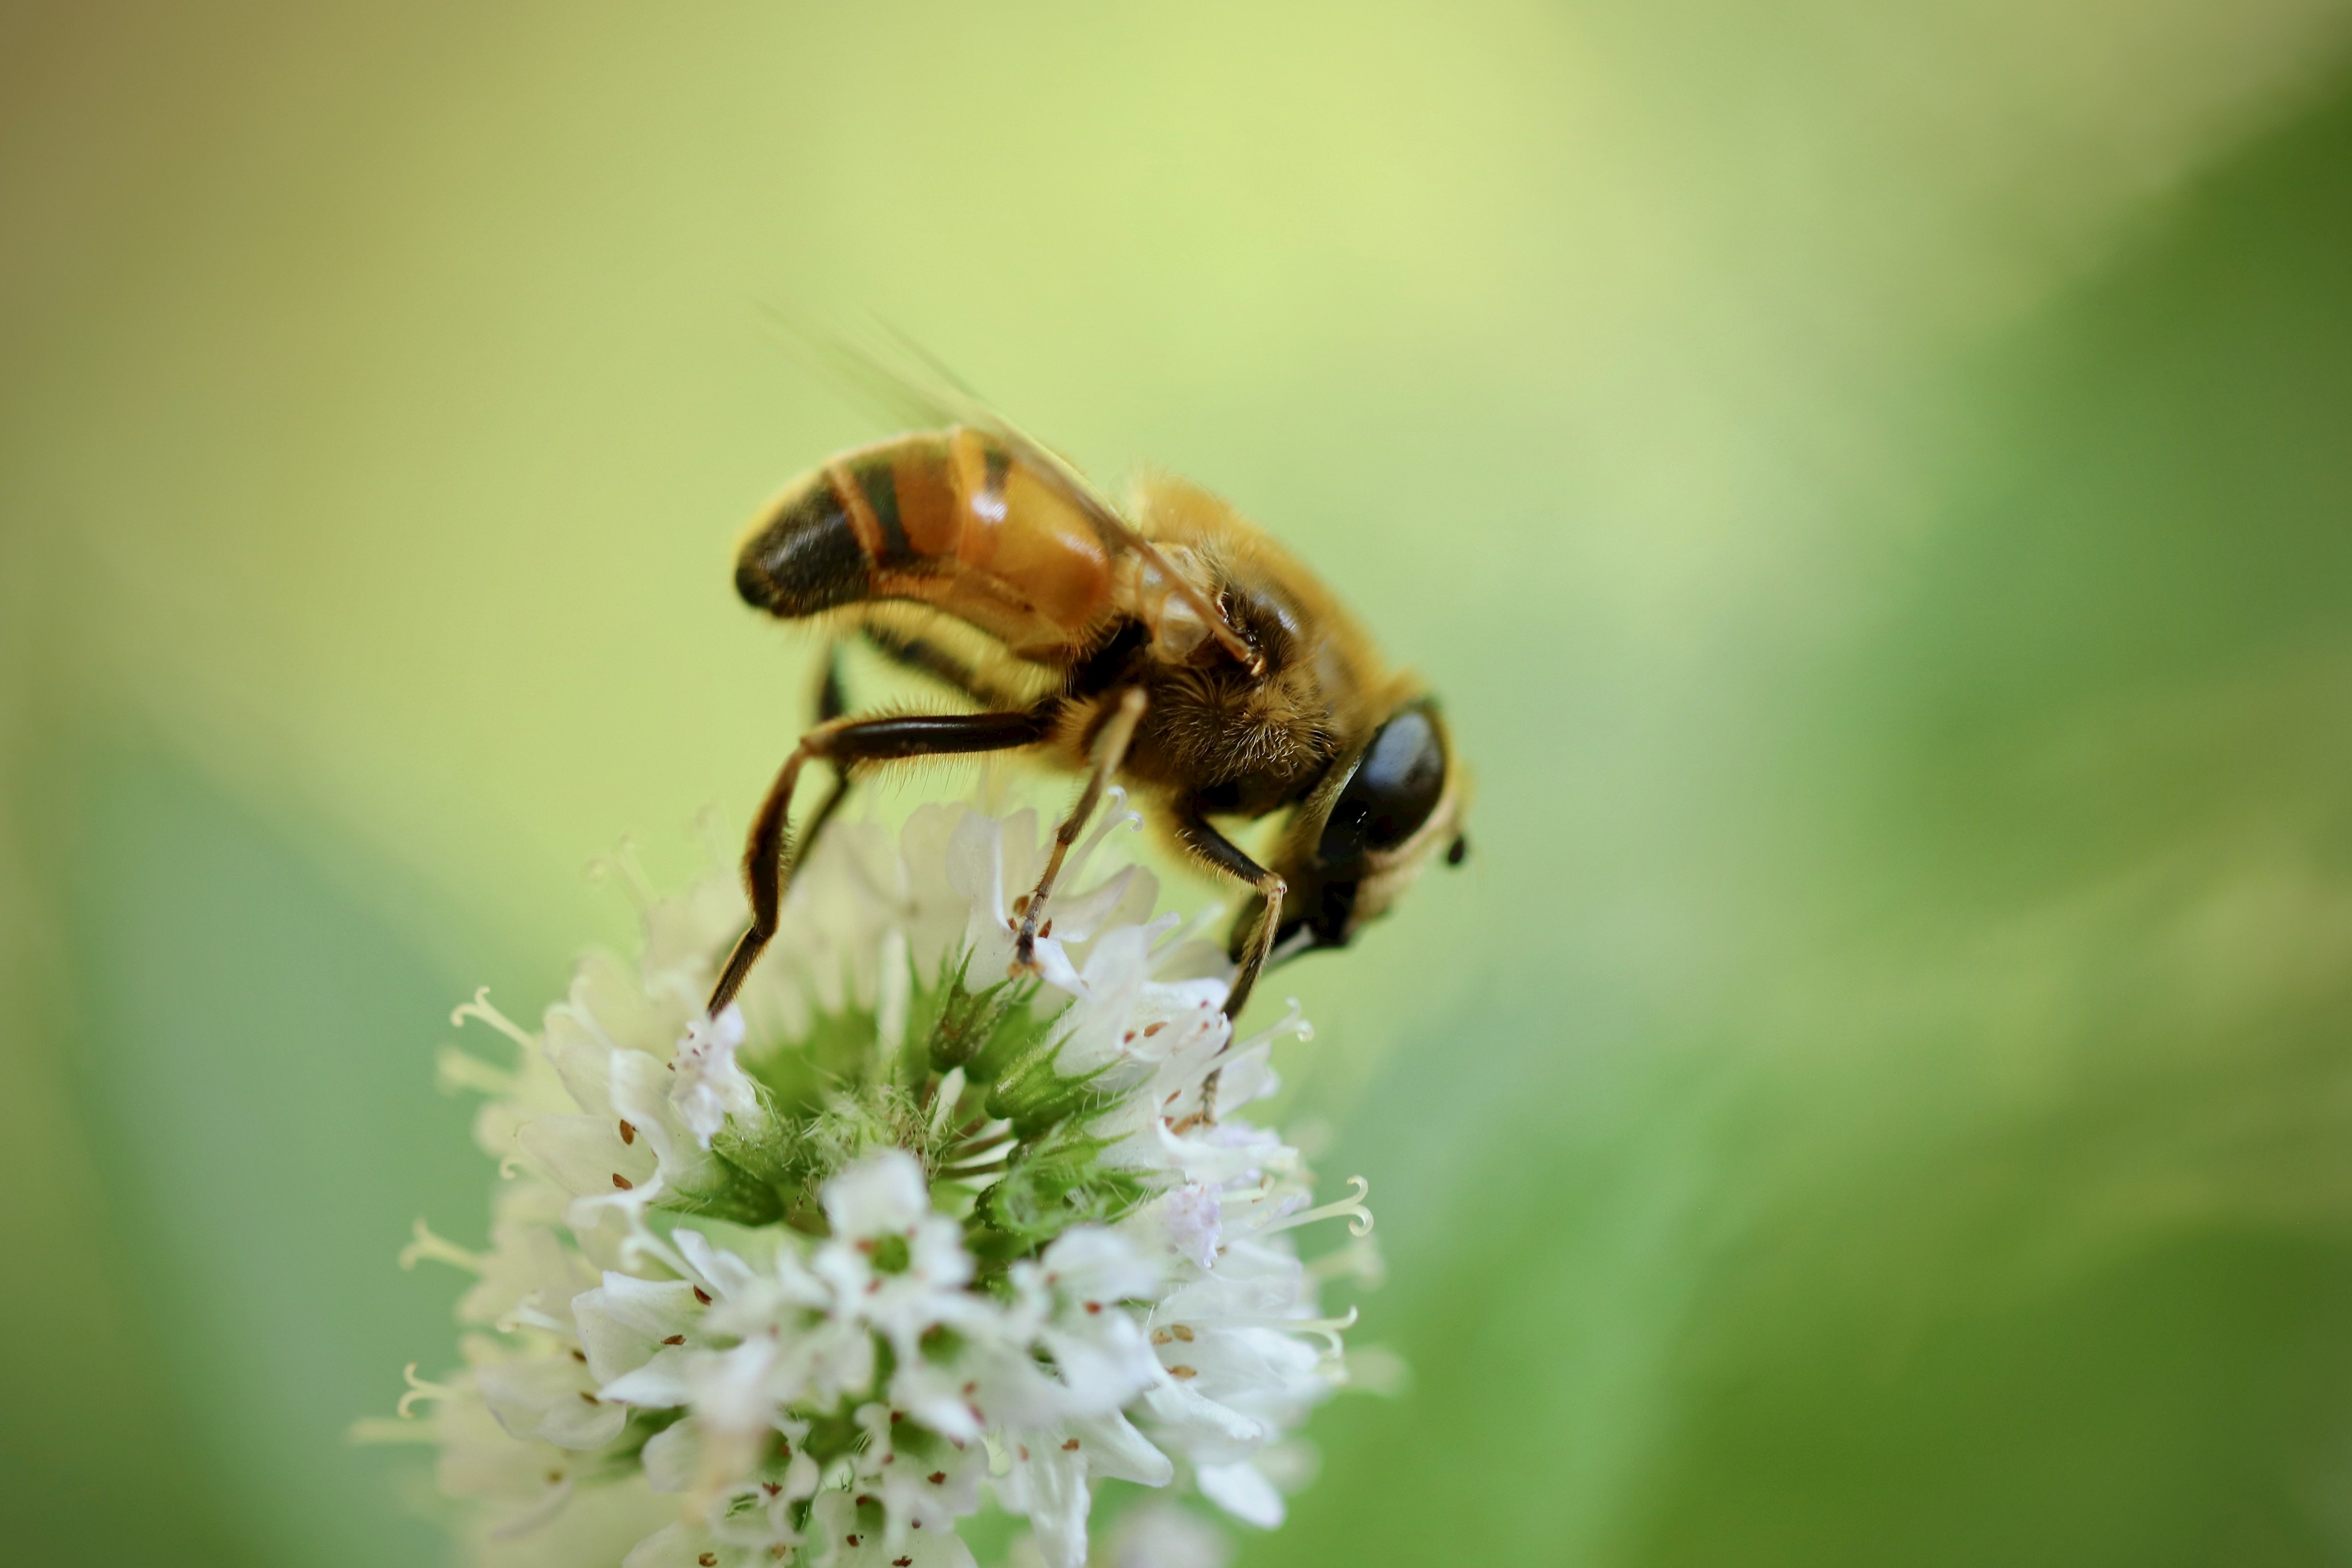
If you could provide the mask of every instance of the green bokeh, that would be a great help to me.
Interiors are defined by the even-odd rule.
[[[739,821],[802,718],[805,653],[730,603],[726,544],[761,494],[871,425],[778,350],[761,307],[887,316],[1104,473],[1149,458],[1223,489],[1292,540],[1443,693],[1477,771],[1476,855],[1348,954],[1283,973],[1321,1028],[1287,1062],[1297,1110],[1338,1126],[1328,1170],[1370,1176],[1391,1272],[1358,1333],[1411,1361],[1412,1389],[1318,1416],[1324,1473],[1247,1563],[2318,1563],[2352,1559],[2352,103],[2340,7],[1507,5],[1457,7],[790,7],[18,8],[0,16],[0,633],[10,1199],[0,1220],[0,1517],[8,1561],[411,1563],[436,1556],[414,1456],[344,1448],[349,1418],[389,1408],[402,1363],[447,1358],[451,1280],[391,1267],[412,1215],[478,1239],[486,1175],[430,1071],[448,1006],[482,983],[520,1012],[554,995],[573,946],[627,936],[622,905],[579,868],[631,831],[659,878],[693,864],[696,810]]]

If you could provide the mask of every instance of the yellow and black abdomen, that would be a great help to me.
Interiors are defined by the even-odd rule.
[[[735,582],[745,601],[779,617],[795,619],[880,599],[921,601],[979,628],[1021,656],[1041,659],[1073,651],[1113,612],[1117,572],[1112,546],[1059,486],[981,432],[961,427],[898,437],[845,454],[794,482],[756,519],[739,550]]]

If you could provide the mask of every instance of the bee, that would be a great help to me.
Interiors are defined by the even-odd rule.
[[[1413,677],[1390,669],[1362,627],[1307,568],[1221,499],[1181,479],[1147,477],[1122,513],[1065,461],[1001,421],[969,418],[844,452],[788,485],[755,518],[739,544],[733,583],[751,607],[787,622],[819,621],[961,695],[972,712],[858,717],[845,712],[835,660],[829,658],[818,723],[784,761],[750,828],[742,868],[753,915],[709,998],[712,1016],[728,1006],[772,935],[793,862],[787,822],[805,765],[828,763],[835,783],[800,837],[803,850],[841,803],[853,774],[903,758],[1021,752],[1085,779],[1035,886],[1020,904],[1013,971],[1031,967],[1066,855],[1112,779],[1150,806],[1185,859],[1249,891],[1228,941],[1236,969],[1223,1011],[1238,1016],[1265,966],[1316,947],[1339,947],[1391,906],[1434,857],[1461,862],[1465,788],[1439,706]],[[1216,824],[1287,814],[1265,864]]]

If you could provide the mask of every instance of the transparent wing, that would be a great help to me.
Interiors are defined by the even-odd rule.
[[[1219,643],[1253,674],[1263,673],[1263,661],[1225,619],[1220,608],[1171,567],[1156,547],[1067,459],[1000,414],[971,387],[909,336],[879,321],[866,342],[770,311],[771,319],[798,355],[841,385],[889,423],[914,429],[961,425],[984,432],[1056,488],[1092,525],[1108,549],[1137,554],[1190,605]]]

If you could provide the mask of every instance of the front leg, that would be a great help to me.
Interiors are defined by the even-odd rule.
[[[1209,822],[1196,801],[1186,800],[1178,807],[1176,831],[1180,844],[1206,867],[1251,885],[1263,899],[1264,914],[1245,950],[1222,1010],[1229,1020],[1236,1020],[1266,963],[1280,920],[1287,887],[1284,877],[1259,863]],[[1211,1072],[1203,1083],[1198,1121],[1213,1124],[1221,1068]]]
[[[1010,975],[1016,977],[1035,971],[1034,945],[1045,921],[1045,905],[1068,852],[1096,808],[1108,783],[1122,764],[1147,705],[1147,695],[1140,686],[1127,688],[1121,695],[1118,706],[1097,736],[1094,763],[1079,800],[1058,829],[1045,872],[1024,904]]]
[[[1243,955],[1239,967],[1223,1009],[1228,1019],[1238,1018],[1267,961],[1288,887],[1283,876],[1261,865],[1209,822],[1196,801],[1187,800],[1177,807],[1176,833],[1181,845],[1208,869],[1247,884],[1264,899],[1264,914]]]

